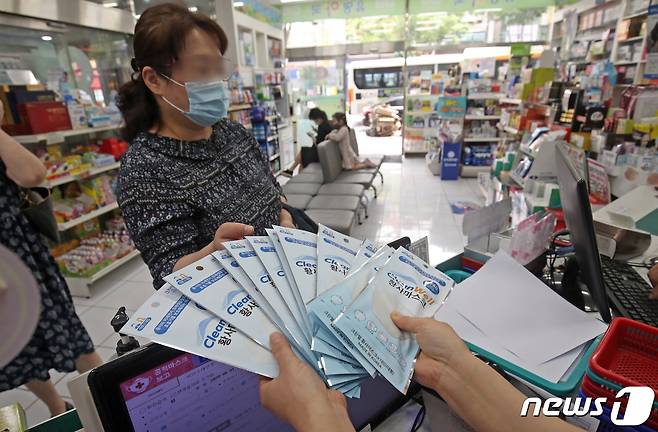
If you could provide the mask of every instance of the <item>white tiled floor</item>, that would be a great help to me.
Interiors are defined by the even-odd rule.
[[[377,199],[371,199],[369,207],[369,218],[353,230],[353,237],[368,238],[378,243],[385,243],[405,235],[414,240],[427,235],[430,243],[430,262],[435,264],[463,250],[463,239],[461,233],[461,216],[451,213],[450,202],[469,201],[483,203],[474,180],[444,181],[431,175],[422,158],[406,158],[403,163],[386,163],[382,166],[385,182],[383,186],[375,182],[379,195]],[[111,319],[119,306],[126,306],[129,314],[142,304],[153,291],[148,270],[138,257],[102,279],[92,287],[91,299],[74,298],[74,302],[78,313],[90,334],[101,357],[106,360],[113,354],[118,338],[109,325]],[[17,401],[27,410],[28,425],[34,425],[48,418],[48,408],[23,387],[0,394],[0,407]],[[61,395],[70,401],[66,382],[78,373],[65,374],[52,372],[52,379]]]

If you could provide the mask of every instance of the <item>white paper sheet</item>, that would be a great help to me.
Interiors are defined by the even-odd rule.
[[[556,383],[561,379],[583,350],[586,345],[581,345],[574,349],[564,354],[546,362],[538,364],[528,363],[504,348],[488,337],[481,331],[451,307],[451,302],[447,301],[439,310],[434,318],[450,325],[462,339],[479,347],[551,382]]]
[[[603,333],[607,328],[606,324],[571,305],[539,280],[526,269],[504,252],[499,252],[477,272],[454,289],[446,302],[497,344],[518,356],[529,364],[538,365],[562,355]]]

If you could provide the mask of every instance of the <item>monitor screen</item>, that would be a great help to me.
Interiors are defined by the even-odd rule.
[[[576,254],[576,258],[581,276],[597,306],[602,317],[605,322],[612,321],[606,294],[604,288],[600,261],[586,181],[582,177],[576,169],[563,144],[555,144],[558,146],[556,154],[556,168],[560,192],[560,198],[565,220]]]
[[[191,354],[182,353],[159,365],[120,382],[120,391],[131,422],[135,432],[162,431],[224,431],[292,431],[291,427],[283,423],[260,405],[258,389],[258,376],[254,374]],[[393,405],[405,398],[387,382],[381,378],[366,380],[363,385],[360,399],[348,399],[348,410],[351,419],[357,430],[382,415]]]

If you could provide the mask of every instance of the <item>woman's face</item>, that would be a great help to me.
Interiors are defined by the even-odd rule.
[[[229,72],[229,63],[222,56],[216,41],[205,31],[195,28],[189,32],[185,39],[184,46],[171,70],[170,78],[183,85],[187,82],[200,81],[209,81],[224,78]],[[185,87],[177,84],[157,74],[157,85],[152,85],[154,78],[149,77],[147,84],[154,94],[165,98],[172,104],[184,111],[189,111],[189,101]],[[156,97],[160,110],[173,114],[169,118],[179,119],[186,122],[191,122],[173,107],[168,104],[160,97]]]

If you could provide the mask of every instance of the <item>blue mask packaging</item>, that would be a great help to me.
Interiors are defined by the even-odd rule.
[[[266,232],[272,243],[278,256],[291,289],[300,310],[303,314],[309,328],[311,328],[311,323],[306,312],[306,306],[303,299],[294,277],[293,278],[293,273],[278,235],[274,229],[266,229]]]
[[[227,321],[253,340],[269,349],[269,335],[278,330],[251,296],[239,286],[224,267],[213,256],[209,255],[165,277],[164,280],[195,302],[219,317]]]
[[[249,243],[256,253],[266,271],[270,276],[275,287],[281,295],[284,301],[289,308],[295,320],[302,330],[307,341],[310,343],[312,334],[309,320],[307,315],[305,306],[300,306],[301,298],[298,294],[296,295],[292,287],[289,282],[288,277],[281,262],[271,239],[267,236],[251,236],[246,238]]]
[[[225,247],[254,285],[283,324],[288,334],[292,335],[295,343],[301,347],[310,348],[307,340],[301,328],[295,319],[281,295],[274,285],[271,278],[253,249],[247,240],[237,240],[223,243]]]
[[[317,337],[312,340],[311,348],[313,351],[322,355],[327,355],[338,359],[359,366],[361,365],[352,357],[352,355],[334,347],[322,339]]]
[[[335,375],[328,377],[327,382],[331,388],[335,388],[335,387],[349,383],[353,383],[355,382],[362,381],[370,376],[366,374],[347,374],[345,375]]]
[[[353,261],[362,242],[358,240],[331,229],[319,223],[317,243],[317,295],[321,295],[325,291],[344,279],[349,271]]]
[[[274,228],[277,234],[284,252],[297,287],[305,305],[316,297],[317,273],[317,235],[306,231],[275,226]]]
[[[361,266],[367,261],[374,256],[377,251],[377,249],[374,243],[368,240],[364,240],[359,249],[353,261],[351,267],[349,272],[348,270],[348,275],[352,272],[357,269]]]
[[[366,357],[359,350],[355,348],[351,340],[340,331],[333,327],[333,322],[358,296],[377,272],[389,259],[393,253],[393,249],[387,246],[380,249],[373,257],[357,270],[345,279],[315,299],[308,305],[309,311],[320,323],[321,328],[328,330],[355,359],[373,376],[377,373],[375,368]],[[319,331],[316,336],[320,337]]]
[[[328,377],[332,375],[346,375],[361,374],[363,371],[363,367],[355,365],[351,363],[344,362],[341,360],[331,357],[327,356],[323,356],[321,359],[322,368],[325,373]]]
[[[157,343],[204,357],[261,375],[272,378],[278,376],[278,366],[270,351],[259,345],[236,329],[225,320],[211,314],[180,293],[177,289],[167,284],[155,293],[133,314],[131,318],[120,331],[126,334],[149,339]]]
[[[353,399],[356,398],[360,398],[361,392],[361,388],[359,384],[358,386],[356,386],[350,390],[343,393],[345,396]]]
[[[432,317],[450,292],[454,284],[451,279],[439,271],[429,266],[420,259],[400,247],[376,274],[352,304],[334,320],[333,325],[342,333],[354,342],[351,352],[355,349],[367,358],[374,367],[395,387],[401,392],[406,394],[413,372],[414,362],[419,349],[414,335],[399,330],[391,320],[390,315],[394,310],[405,315],[420,317]]]

